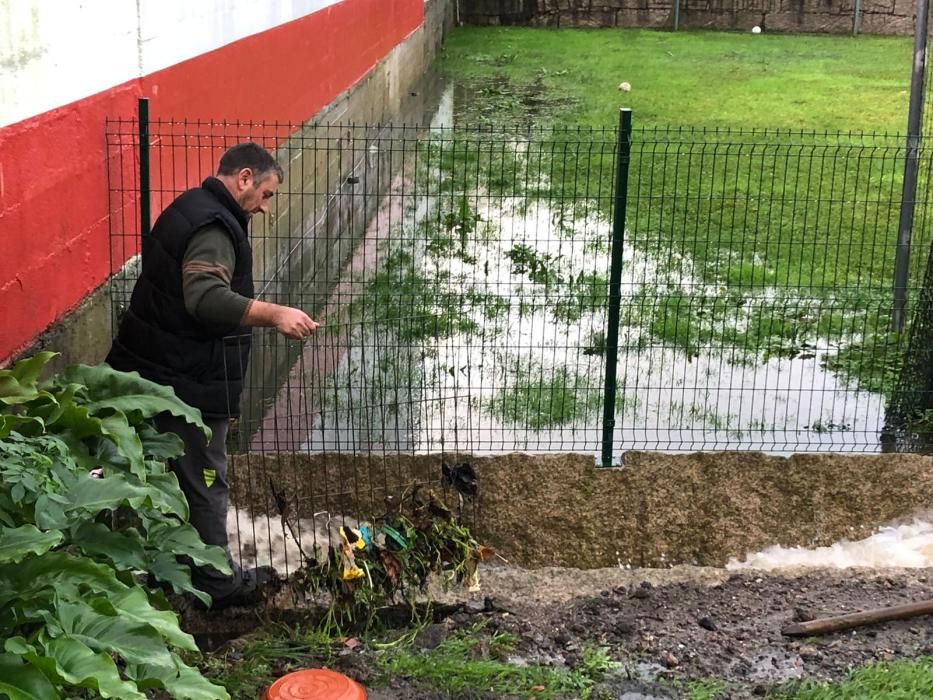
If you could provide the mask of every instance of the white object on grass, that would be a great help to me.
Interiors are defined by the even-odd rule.
[[[631,86],[629,82],[621,82],[618,88],[620,91],[627,92],[631,91]]]
[[[752,27],[751,32],[754,34],[760,34],[762,30],[760,26],[756,25]]]

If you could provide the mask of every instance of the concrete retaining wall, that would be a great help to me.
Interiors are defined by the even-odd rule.
[[[591,456],[515,454],[471,459],[479,476],[481,493],[477,504],[467,504],[465,516],[483,542],[494,547],[511,563],[528,567],[559,566],[586,569],[622,565],[655,567],[682,563],[715,566],[773,545],[827,545],[844,538],[861,539],[883,524],[933,506],[933,458],[909,455],[802,455],[784,458],[755,453],[709,453],[678,455],[628,453],[624,469],[596,469]],[[231,465],[235,504],[277,518],[269,488],[270,480],[287,494],[296,514],[304,518],[321,511],[370,519],[386,512],[385,496],[400,496],[417,480],[439,488],[440,456],[254,455],[235,456]]]

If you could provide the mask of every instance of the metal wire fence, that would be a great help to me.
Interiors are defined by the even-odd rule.
[[[252,230],[261,298],[302,307],[326,325],[305,344],[287,342],[267,330],[254,331],[254,350],[236,438],[240,451],[319,453],[573,451],[616,456],[627,450],[759,449],[775,452],[878,449],[885,405],[900,372],[904,336],[890,333],[893,269],[905,143],[900,135],[696,128],[504,129],[268,125],[153,122],[147,127],[153,212],[211,173],[223,149],[250,138],[274,149],[288,173],[273,211]],[[138,251],[139,127],[136,121],[109,123],[114,270],[132,279],[134,267],[125,264]],[[915,256],[910,289],[919,290],[925,260]],[[919,251],[931,240],[922,225],[913,238]],[[117,287],[115,308],[127,301]],[[617,357],[614,376],[606,357]]]

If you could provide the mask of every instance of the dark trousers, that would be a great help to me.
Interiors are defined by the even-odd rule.
[[[169,462],[168,466],[176,476],[189,505],[190,521],[205,543],[224,548],[230,560],[226,525],[229,500],[229,485],[227,479],[227,464],[225,443],[229,424],[228,418],[203,420],[212,429],[212,438],[208,442],[199,430],[182,419],[168,414],[160,414],[156,419],[156,427],[163,432],[173,432],[181,438],[185,445],[185,454]],[[235,577],[222,574],[212,567],[192,566],[192,583],[199,589],[214,597],[227,595],[235,585]]]

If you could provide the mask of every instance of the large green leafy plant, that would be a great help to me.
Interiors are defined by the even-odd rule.
[[[180,629],[177,617],[161,590],[150,590],[137,583],[148,573],[179,592],[207,598],[192,586],[188,568],[179,562],[178,556],[229,571],[223,550],[205,545],[188,521],[188,507],[174,475],[165,468],[165,460],[183,453],[183,444],[177,436],[156,431],[153,416],[166,411],[208,431],[198,412],[180,401],[172,390],[106,366],[75,366],[42,383],[38,375],[53,353],[41,353],[0,372],[0,694],[15,700],[88,696],[129,700],[146,698],[145,690],[161,688],[174,698],[228,698],[228,694],[182,661],[177,650],[196,650],[193,638]]]

